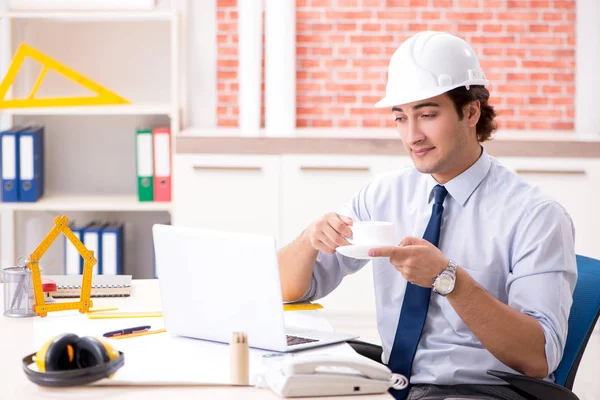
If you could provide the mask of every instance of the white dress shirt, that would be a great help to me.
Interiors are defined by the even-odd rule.
[[[541,324],[545,337],[545,350],[549,371],[554,371],[561,360],[567,335],[567,325],[577,273],[574,245],[574,228],[570,217],[562,206],[491,157],[483,150],[477,162],[464,172],[444,185],[449,192],[445,199],[439,247],[446,257],[454,261],[491,294],[505,304],[536,319]],[[503,364],[486,349],[461,319],[447,299],[432,292],[428,313],[412,366],[411,383],[447,385],[464,384],[499,384],[503,382],[485,373],[489,368],[517,373]],[[431,215],[433,195],[432,189],[437,183],[432,176],[410,168],[383,174],[363,187],[339,212],[357,221],[392,221],[395,225],[395,237],[397,244],[406,236],[422,237]],[[378,258],[372,261],[378,328],[383,347],[383,360],[386,364],[391,352],[405,292],[406,280],[389,262],[389,258]],[[324,297],[339,285],[343,277],[364,267],[368,261],[349,258],[336,253],[332,255],[320,252],[314,266],[311,287],[302,299],[314,300]],[[551,373],[545,380],[554,380]]]

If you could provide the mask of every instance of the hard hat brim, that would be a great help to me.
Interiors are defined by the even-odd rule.
[[[489,80],[473,80],[471,81],[451,86],[439,87],[428,90],[421,90],[417,92],[403,92],[390,96],[386,96],[374,105],[375,108],[385,108],[424,100],[435,97],[459,87],[469,85],[485,86],[489,85]]]

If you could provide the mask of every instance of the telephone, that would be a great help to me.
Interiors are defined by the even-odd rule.
[[[364,357],[350,357],[319,355],[304,355],[286,358],[267,369],[263,377],[266,384],[273,392],[282,397],[329,396],[343,395],[384,393],[391,387],[398,390],[408,387],[408,380],[402,375],[394,374],[384,365]]]

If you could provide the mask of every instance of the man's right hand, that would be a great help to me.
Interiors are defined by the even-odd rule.
[[[346,216],[339,215],[335,213],[328,213],[312,224],[303,232],[303,240],[309,243],[315,249],[330,254],[334,254],[337,247],[341,246],[350,245],[346,238],[352,236],[352,231],[350,227],[353,223],[352,219]]]

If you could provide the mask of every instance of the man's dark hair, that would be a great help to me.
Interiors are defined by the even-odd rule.
[[[475,85],[477,86],[470,86],[469,91],[463,86],[452,90],[446,93],[454,103],[457,112],[460,120],[462,120],[464,116],[463,111],[464,106],[474,100],[479,100],[480,104],[481,114],[478,122],[476,126],[476,132],[478,141],[483,142],[489,139],[492,134],[497,128],[497,124],[494,120],[497,114],[492,106],[488,102],[489,97],[490,95],[488,90],[483,86]]]

